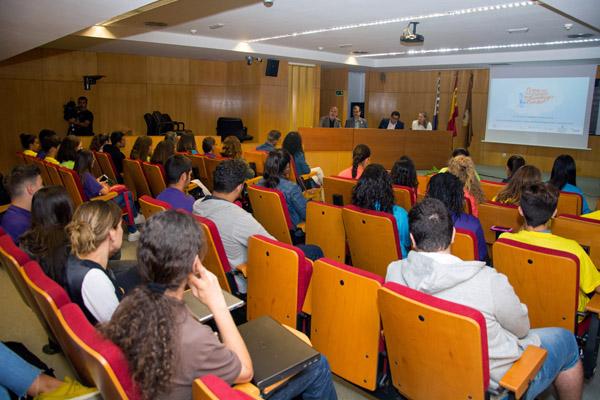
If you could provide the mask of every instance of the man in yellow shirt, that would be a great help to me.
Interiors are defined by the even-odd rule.
[[[504,233],[500,237],[517,241],[528,244],[571,253],[578,257],[580,263],[579,302],[578,311],[585,311],[585,307],[589,300],[589,295],[595,292],[600,293],[600,273],[594,265],[589,256],[576,241],[568,239],[552,234],[548,227],[551,219],[555,216],[559,193],[553,186],[539,182],[526,186],[523,191],[518,211],[525,219],[524,229],[517,233]]]

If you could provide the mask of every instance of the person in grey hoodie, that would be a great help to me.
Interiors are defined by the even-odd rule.
[[[449,252],[455,233],[450,215],[442,202],[433,198],[427,198],[412,208],[409,214],[410,235],[413,249],[405,259],[393,262],[388,266],[386,282],[394,282],[442,299],[474,308],[482,313],[486,321],[490,371],[490,389],[498,392],[500,379],[520,356],[528,345],[540,346],[548,351],[547,359],[531,384],[525,398],[533,399],[550,385],[554,383],[560,399],[581,399],[583,383],[583,372],[576,341],[573,333],[561,328],[530,329],[527,306],[521,303],[505,275],[497,272],[480,261],[464,261]]]

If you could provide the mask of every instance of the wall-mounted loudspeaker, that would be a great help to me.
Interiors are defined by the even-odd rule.
[[[268,76],[277,77],[278,73],[279,65],[279,60],[275,59],[268,59],[267,62],[265,75]]]

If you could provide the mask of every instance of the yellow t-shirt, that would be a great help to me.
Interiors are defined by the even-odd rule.
[[[37,157],[37,153],[29,149],[25,150],[23,152],[24,155],[33,157]]]
[[[600,271],[597,270],[589,256],[577,242],[573,240],[564,238],[547,232],[537,232],[522,230],[517,233],[503,233],[499,238],[505,238],[528,244],[547,248],[571,253],[578,257],[580,262],[579,302],[578,311],[585,311],[585,306],[590,301],[586,293],[593,293],[600,284]]]
[[[582,217],[589,218],[591,219],[600,220],[600,210],[596,210],[598,211],[593,212],[583,215],[580,216]]]
[[[60,164],[55,158],[47,156],[44,160],[47,162],[58,165],[60,165]]]

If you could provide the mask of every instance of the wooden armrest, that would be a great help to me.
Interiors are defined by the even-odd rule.
[[[262,178],[262,176],[259,176],[249,179],[246,180],[245,183],[250,186],[251,185],[257,184]]]
[[[303,197],[304,195],[305,199],[310,200],[322,201],[322,188],[310,188],[312,189],[308,189],[303,192]]]
[[[301,175],[301,179],[303,180],[307,180],[312,178],[312,177],[317,175],[318,174],[314,171],[312,171],[306,174]]]
[[[305,227],[306,223],[305,222],[301,222],[297,224],[296,227],[301,229],[304,233],[305,231]]]
[[[234,385],[234,389],[244,393],[254,398],[259,399],[260,397],[260,390],[254,385],[250,383],[244,383],[242,384],[236,384]]]
[[[110,200],[118,196],[118,193],[114,192],[110,192],[105,195],[97,196],[91,199],[91,201],[103,200],[106,201]]]
[[[595,294],[586,305],[586,311],[591,312],[598,314],[600,314],[600,294]]]
[[[244,277],[247,277],[247,264],[245,263],[243,263],[238,265],[234,268],[236,269],[242,273]]]
[[[547,351],[537,346],[528,346],[521,356],[500,380],[500,385],[510,391],[514,393],[517,399],[521,398],[526,391],[530,383],[543,365],[547,355]]]
[[[291,327],[284,324],[282,324],[282,326],[289,330],[289,331],[295,335],[300,339],[306,343],[308,345],[312,347],[312,344],[310,340],[307,335]]]
[[[302,312],[303,312],[309,315],[312,315],[312,279],[309,283],[309,284],[304,302],[304,303],[302,307]]]

